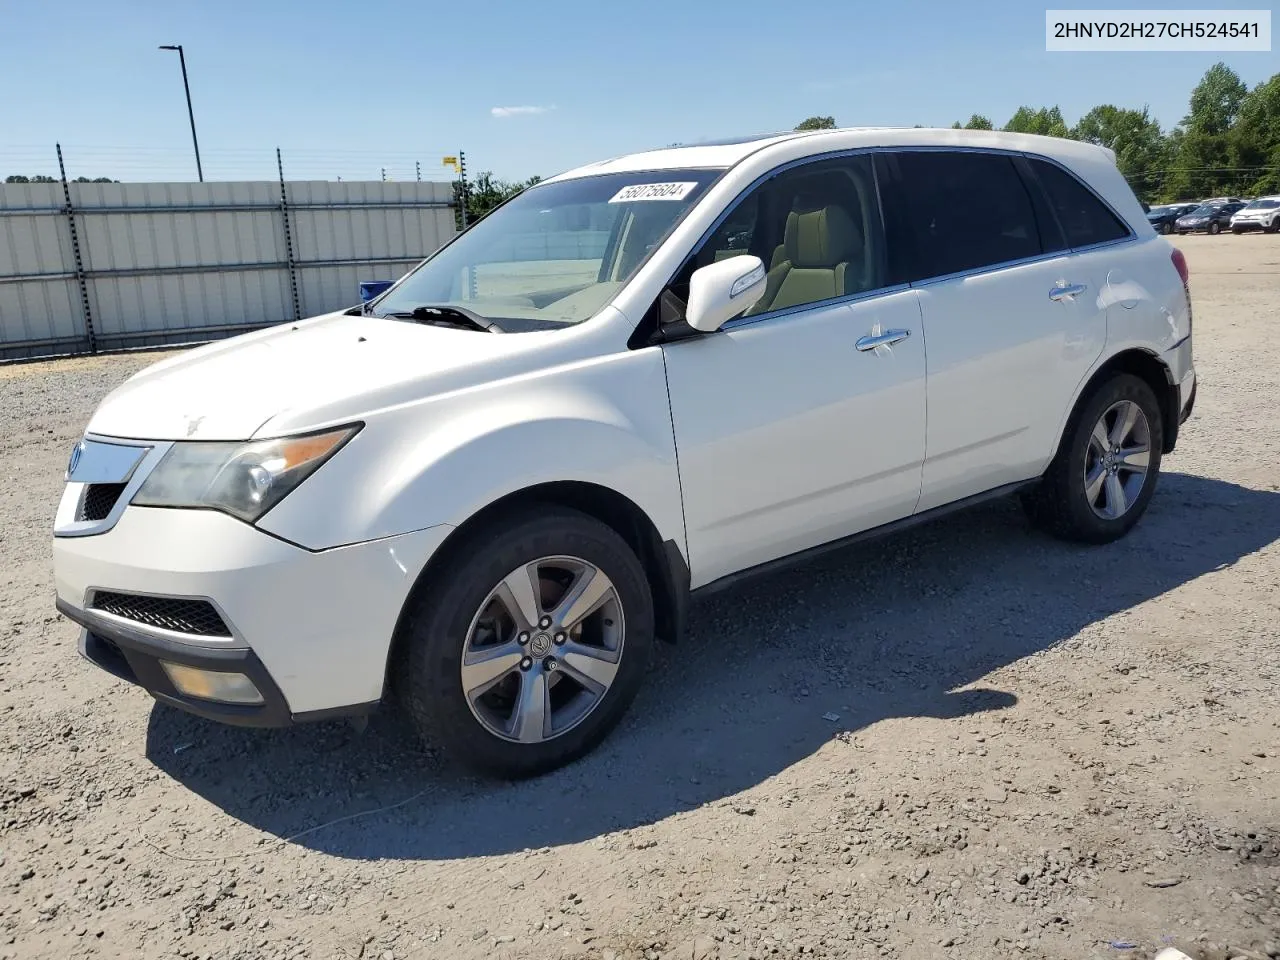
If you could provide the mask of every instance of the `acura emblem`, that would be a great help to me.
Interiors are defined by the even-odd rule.
[[[76,468],[79,462],[84,449],[84,442],[80,441],[75,444],[72,450],[67,468],[65,480],[69,480]]]

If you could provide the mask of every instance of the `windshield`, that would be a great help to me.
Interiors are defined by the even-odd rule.
[[[1219,210],[1221,206],[1216,205],[1202,205],[1194,209],[1188,216],[1211,216]]]
[[[603,175],[535,185],[479,221],[369,306],[376,315],[407,314],[425,305],[457,307],[494,321],[505,331],[540,329],[585,321],[606,305],[721,171],[681,169]]]
[[[1251,202],[1244,207],[1245,210],[1270,209],[1280,207],[1280,199],[1260,199]]]
[[[1156,206],[1151,208],[1148,212],[1148,217],[1156,217],[1161,216],[1172,211],[1174,208],[1167,206]]]

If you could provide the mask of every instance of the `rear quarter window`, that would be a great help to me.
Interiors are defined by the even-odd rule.
[[[1121,239],[1130,235],[1127,226],[1087,187],[1074,176],[1055,164],[1041,159],[1031,159],[1031,165],[1064,232],[1068,245],[1074,248]]]

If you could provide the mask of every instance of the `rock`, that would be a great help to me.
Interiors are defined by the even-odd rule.
[[[1167,888],[1176,886],[1181,883],[1183,878],[1179,877],[1171,877],[1145,881],[1145,885],[1152,888]]]
[[[382,952],[380,960],[395,960],[393,951],[388,950]]]
[[[1032,875],[1031,871],[1026,868],[1022,868],[1017,875],[1017,882],[1021,885],[1027,885]]]
[[[719,954],[718,945],[711,938],[704,936],[697,936],[693,940],[683,943],[667,956],[682,960],[718,960]]]

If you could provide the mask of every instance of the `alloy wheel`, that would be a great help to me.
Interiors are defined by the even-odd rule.
[[[1107,520],[1115,520],[1127,513],[1138,499],[1147,480],[1151,449],[1151,438],[1149,421],[1141,407],[1131,400],[1120,400],[1106,410],[1093,428],[1086,451],[1083,480],[1086,498],[1096,515]]]
[[[602,703],[620,668],[626,626],[616,586],[603,571],[578,557],[554,556],[537,559],[512,571],[488,593],[468,628],[461,664],[461,684],[473,716],[492,734],[508,741],[531,744],[556,738],[579,724]]]

